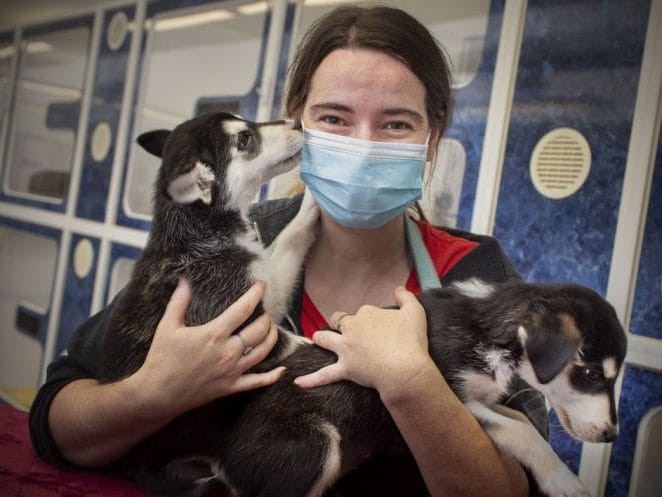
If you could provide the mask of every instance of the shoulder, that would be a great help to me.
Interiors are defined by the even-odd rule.
[[[434,251],[445,251],[462,252],[466,253],[479,245],[479,240],[472,239],[454,234],[449,230],[442,228],[436,227],[425,221],[415,221],[421,233],[423,241],[428,249]]]
[[[455,240],[459,240],[458,244],[470,244],[474,247],[464,255],[441,279],[441,284],[447,284],[453,282],[475,277],[491,283],[498,283],[521,278],[513,264],[504,252],[496,238],[490,236],[477,234],[466,231],[454,229],[445,229],[433,228],[436,230]]]
[[[278,234],[296,214],[300,207],[303,196],[303,193],[290,198],[284,198],[269,200],[253,204],[249,211],[249,217],[256,226],[262,238],[262,242],[264,246],[270,245],[275,239]]]

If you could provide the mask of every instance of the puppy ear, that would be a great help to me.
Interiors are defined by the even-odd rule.
[[[144,149],[151,154],[156,156],[162,158],[163,151],[165,143],[171,132],[165,129],[159,129],[143,133],[137,137],[136,142]]]
[[[167,191],[170,197],[176,202],[183,204],[189,204],[199,200],[206,204],[211,204],[211,190],[215,177],[212,171],[206,166],[198,161],[190,170],[178,176],[168,184]]]
[[[520,326],[519,331],[520,340],[526,352],[537,379],[542,384],[546,384],[559,374],[563,369],[576,355],[582,342],[582,338],[574,320],[571,316],[565,313],[547,313],[543,314],[535,314],[527,327]]]

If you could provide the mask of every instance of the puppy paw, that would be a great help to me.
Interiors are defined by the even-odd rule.
[[[299,211],[295,217],[287,227],[288,235],[297,240],[296,244],[306,252],[314,242],[317,236],[318,226],[318,222],[320,214],[320,209],[310,192],[306,189]]]
[[[542,491],[549,497],[592,497],[577,476],[564,465],[559,468],[551,475],[538,483]]]
[[[310,191],[306,189],[299,211],[296,217],[298,220],[301,227],[307,229],[313,229],[319,218],[320,209]]]

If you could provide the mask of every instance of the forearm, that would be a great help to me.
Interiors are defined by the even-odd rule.
[[[476,420],[451,390],[439,371],[433,366],[426,368],[406,388],[393,392],[382,392],[382,398],[413,454],[428,488],[432,496],[466,496],[515,497],[528,495],[528,483],[524,471],[514,459],[502,456]],[[466,478],[470,470],[472,478]]]
[[[150,406],[143,393],[133,376],[115,383],[101,385],[96,380],[88,379],[74,381],[62,389],[54,399],[50,408],[48,421],[51,434],[63,457],[74,464],[87,467],[100,467],[116,461],[143,440],[164,426],[173,419],[175,414]]]

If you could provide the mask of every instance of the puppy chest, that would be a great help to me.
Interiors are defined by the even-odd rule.
[[[496,402],[507,390],[512,378],[512,365],[510,359],[510,354],[506,351],[489,350],[480,354],[485,362],[478,368],[474,367],[468,368],[457,375],[460,380],[460,384],[462,389],[462,399],[466,401],[471,400],[478,400],[488,404]]]

